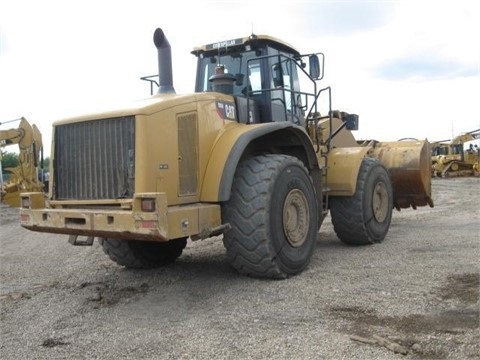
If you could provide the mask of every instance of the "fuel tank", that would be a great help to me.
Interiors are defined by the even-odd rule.
[[[426,140],[402,140],[391,142],[379,142],[373,141],[363,144],[366,146],[371,146],[368,155],[378,159],[387,169],[390,174],[394,195],[394,205],[397,210],[411,207],[414,209],[421,206],[434,206],[431,193],[431,156],[430,143]]]

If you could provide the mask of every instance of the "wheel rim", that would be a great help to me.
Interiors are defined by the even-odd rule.
[[[372,201],[373,209],[373,213],[375,218],[377,222],[381,223],[386,219],[389,209],[388,192],[385,183],[380,182],[375,185],[373,196],[373,203]]]
[[[284,233],[289,244],[293,247],[300,247],[306,240],[309,227],[309,209],[307,200],[303,192],[297,189],[292,189],[287,195],[284,203],[283,212],[283,223]]]

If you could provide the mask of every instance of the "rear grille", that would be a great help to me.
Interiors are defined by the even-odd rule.
[[[134,116],[122,117],[60,125],[55,127],[54,190],[54,197],[59,200],[66,199],[86,200],[128,198],[133,197],[134,189],[134,141],[135,131]]]
[[[178,131],[178,142],[179,164],[179,195],[182,196],[195,195],[197,192],[198,180],[197,176],[198,172],[197,164],[198,150],[197,121],[196,113],[192,113],[190,114],[182,115],[177,117]]]

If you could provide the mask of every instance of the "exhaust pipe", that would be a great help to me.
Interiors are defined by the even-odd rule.
[[[176,93],[173,86],[172,73],[172,66],[171,47],[162,30],[163,29],[157,28],[154,33],[154,43],[158,51],[159,84],[159,88],[158,93],[161,94],[172,93]]]

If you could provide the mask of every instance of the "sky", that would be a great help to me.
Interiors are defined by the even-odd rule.
[[[325,76],[321,85],[332,87],[333,108],[360,115],[359,130],[354,134],[356,138],[392,141],[407,137],[435,141],[449,139],[457,134],[480,129],[480,2],[475,0],[353,1],[250,1],[162,1],[158,0],[106,1],[0,0],[0,124],[23,116],[42,131],[46,157],[50,151],[52,123],[63,118],[128,104],[132,101],[150,97],[150,86],[139,77],[157,74],[157,53],[153,43],[153,32],[158,26],[163,29],[172,47],[174,87],[177,93],[191,93],[194,89],[196,59],[190,52],[195,46],[255,34],[269,35],[285,40],[302,53],[321,52],[325,53]],[[16,127],[16,122],[0,125],[0,130]]]

